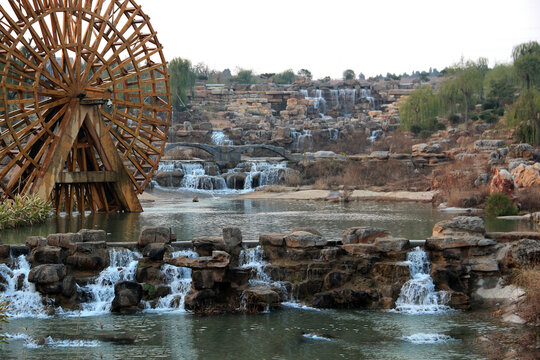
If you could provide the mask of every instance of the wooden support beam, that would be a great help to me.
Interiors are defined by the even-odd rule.
[[[114,171],[89,171],[85,172],[62,172],[59,177],[57,184],[78,184],[101,183],[113,183],[118,181],[118,173]]]

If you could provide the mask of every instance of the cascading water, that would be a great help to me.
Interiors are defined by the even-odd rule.
[[[280,182],[280,178],[283,172],[287,170],[287,162],[282,162],[277,164],[273,164],[266,162],[253,162],[251,166],[250,170],[245,180],[244,186],[244,190],[252,190],[258,187],[277,184]],[[258,177],[259,180],[258,185],[254,185],[254,180]]]
[[[352,115],[356,101],[356,89],[340,89],[339,92],[339,96],[340,102],[342,105],[342,111],[345,116],[348,117],[352,116]]]
[[[313,149],[313,138],[312,134],[310,130],[302,130],[302,132],[299,132],[294,129],[291,129],[291,136],[294,140],[293,147],[294,151],[298,152],[302,152]]]
[[[329,135],[329,142],[336,142],[338,140],[339,134],[339,129],[330,128],[328,129]]]
[[[372,131],[372,133],[370,137],[368,137],[368,140],[373,143],[374,142],[379,139],[383,138],[384,137],[384,133],[383,130],[379,129]]]
[[[192,272],[190,268],[178,267],[168,264],[164,264],[161,269],[162,272],[165,276],[165,283],[170,285],[171,293],[168,295],[159,299],[155,307],[155,310],[173,310],[184,311],[185,297],[191,288],[192,280],[191,276]],[[199,256],[196,252],[189,250],[184,251],[180,251],[172,253],[172,258],[183,256],[191,258],[195,258]]]
[[[313,102],[313,108],[315,112],[320,114],[323,118],[326,110],[327,103],[325,98],[324,98],[322,94],[322,90],[318,89],[315,89],[311,90],[312,94],[310,97],[308,90],[304,89],[303,89],[299,91],[304,97],[307,100],[312,100]]]
[[[372,108],[373,110],[375,107],[375,100],[371,95],[371,90],[367,89],[361,89],[361,98],[365,99],[368,101]]]
[[[142,256],[140,253],[125,249],[120,250],[109,250],[110,262],[110,266],[103,270],[94,282],[78,289],[90,299],[86,302],[81,304],[82,309],[81,316],[92,316],[110,312],[112,302],[114,298],[114,287],[117,282],[134,280],[137,267],[138,261]]]
[[[436,292],[433,280],[430,275],[430,264],[427,253],[419,247],[408,253],[407,260],[411,276],[411,279],[404,284],[401,290],[399,297],[396,302],[396,311],[413,314],[426,313],[432,313],[444,311],[450,309],[446,305],[449,300],[449,294],[444,291]]]
[[[198,163],[182,163],[182,167],[184,174],[184,176],[181,182],[180,187],[188,190],[207,190],[211,191],[216,190],[223,190],[227,189],[226,180],[219,176],[211,176],[207,175],[205,170],[202,164]]]
[[[9,317],[15,318],[30,317],[45,317],[46,310],[40,293],[35,290],[35,285],[28,281],[28,277],[31,267],[24,255],[14,259],[13,270],[4,264],[0,264],[0,298],[9,303],[8,313]]]
[[[234,145],[234,144],[224,132],[223,130],[215,129],[217,130],[213,130],[211,137],[212,141],[215,145],[224,146],[229,146]]]
[[[270,286],[274,285],[269,275],[265,271],[265,267],[268,265],[264,259],[264,252],[261,246],[251,248],[246,248],[241,251],[239,258],[239,263],[241,268],[246,269],[251,269],[251,276],[249,280],[249,285],[252,286],[263,285]]]

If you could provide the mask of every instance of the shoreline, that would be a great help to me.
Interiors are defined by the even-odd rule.
[[[279,200],[321,200],[338,202],[343,199],[344,191],[318,190],[310,189],[296,191],[290,190],[286,190],[282,192],[273,192],[257,191],[249,193],[237,195],[236,199]],[[346,198],[350,201],[360,201],[364,200],[379,201],[408,202],[416,202],[431,203],[438,191],[417,192],[403,191],[384,192],[368,190],[355,190]]]

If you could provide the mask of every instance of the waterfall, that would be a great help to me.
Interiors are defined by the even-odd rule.
[[[234,145],[234,144],[224,132],[223,130],[217,129],[213,131],[211,137],[212,142],[216,145],[223,146],[229,146]]]
[[[372,131],[372,133],[370,137],[368,137],[368,140],[373,143],[374,142],[379,139],[384,137],[384,133],[383,130],[379,129]]]
[[[287,163],[285,162],[274,164],[266,162],[252,162],[250,170],[245,180],[244,186],[244,190],[252,190],[257,187],[263,187],[269,185],[274,185],[280,183],[280,178],[283,172],[287,170]],[[258,184],[255,184],[255,180],[258,176]]]
[[[317,112],[323,117],[326,110],[326,106],[327,106],[326,100],[322,95],[322,90],[318,89],[315,89],[311,90],[312,94],[310,97],[307,89],[302,89],[298,91],[303,95],[306,100],[312,100],[313,102],[313,108],[315,112]]]
[[[0,300],[9,302],[8,315],[13,318],[32,317],[45,317],[46,311],[41,294],[35,290],[35,285],[28,281],[28,277],[31,267],[25,256],[21,256],[16,259],[11,259],[14,260],[12,269],[4,264],[0,264]]]
[[[191,289],[192,279],[192,272],[190,268],[178,267],[168,264],[164,264],[161,269],[162,272],[165,276],[165,283],[169,285],[171,290],[170,294],[158,300],[155,309],[158,310],[174,310],[185,311],[184,305],[185,303],[185,297]],[[172,253],[172,258],[183,256],[191,258],[195,258],[199,256],[196,252],[189,250],[184,251],[180,251]]]
[[[371,90],[367,89],[361,89],[361,98],[366,99],[369,103],[370,104],[372,109],[376,108],[375,107],[375,100],[371,95]]]
[[[138,259],[142,257],[140,253],[125,249],[120,250],[109,250],[110,262],[110,266],[103,270],[94,282],[78,289],[84,296],[88,296],[89,300],[81,305],[82,309],[81,316],[92,316],[110,312],[111,304],[114,298],[114,285],[120,281],[130,281],[135,279],[135,275],[138,263]]]
[[[436,292],[433,280],[430,275],[430,264],[427,253],[419,247],[408,253],[407,260],[411,276],[411,279],[404,284],[401,290],[399,297],[396,302],[396,310],[402,312],[413,314],[441,312],[450,309],[446,305],[449,300],[449,294],[444,291]]]
[[[236,168],[228,170],[226,174],[222,174],[216,169],[216,176],[207,175],[204,165],[200,163],[166,162],[160,163],[159,170],[165,173],[180,170],[184,174],[180,182],[179,189],[191,191],[199,191],[220,192],[225,193],[237,190],[252,191],[257,188],[269,185],[276,185],[283,181],[283,175],[289,170],[286,162],[249,161],[238,164]]]
[[[312,134],[310,130],[302,130],[302,132],[298,132],[293,128],[291,128],[291,136],[294,141],[293,146],[293,150],[297,152],[303,152],[307,150],[311,150],[313,146],[313,138]]]
[[[344,115],[349,117],[351,116],[354,109],[354,106],[356,102],[356,89],[340,89],[339,92],[339,97],[342,104],[342,111]]]
[[[339,129],[330,128],[328,129],[329,135],[329,142],[336,142],[338,140],[339,134]]]
[[[180,187],[189,190],[207,190],[211,191],[216,190],[223,190],[227,189],[226,180],[219,176],[211,176],[207,175],[204,168],[202,164],[198,163],[182,163],[182,167],[184,172],[184,176],[180,183]]]
[[[340,104],[339,97],[339,91],[337,90],[330,90],[331,100],[332,107],[334,107],[339,108]]]
[[[269,275],[265,272],[265,267],[268,265],[264,259],[264,252],[262,246],[259,246],[251,248],[246,248],[241,251],[239,258],[240,268],[247,269],[251,269],[251,276],[249,280],[249,286],[263,285],[270,286],[273,284],[271,279]]]

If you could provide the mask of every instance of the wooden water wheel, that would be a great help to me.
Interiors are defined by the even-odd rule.
[[[3,0],[0,12],[0,198],[13,197],[19,194],[36,194],[43,199],[51,199],[59,212],[64,210],[70,214],[75,208],[83,214],[86,209],[95,212],[143,211],[136,195],[143,192],[158,164],[166,142],[171,112],[171,103],[167,65],[159,42],[148,18],[134,0]]]

